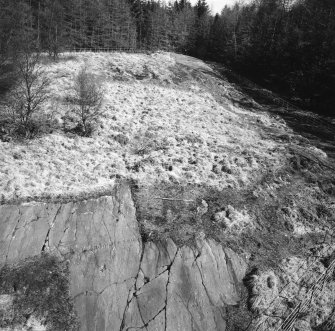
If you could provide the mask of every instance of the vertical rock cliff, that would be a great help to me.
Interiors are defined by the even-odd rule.
[[[40,202],[0,206],[0,261],[2,265],[10,265],[19,263],[27,258],[45,253],[57,256],[60,260],[68,262],[69,270],[70,295],[73,300],[81,330],[160,330],[226,330],[227,316],[225,307],[238,304],[240,297],[239,287],[246,270],[246,263],[231,250],[223,247],[211,240],[197,240],[193,247],[177,247],[171,239],[158,242],[142,242],[130,190],[126,184],[119,184],[111,195],[82,201],[51,203]]]

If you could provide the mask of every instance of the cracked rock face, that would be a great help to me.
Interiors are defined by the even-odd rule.
[[[239,304],[239,287],[246,270],[246,263],[230,249],[225,249],[211,240],[198,240],[195,247],[177,247],[172,240],[142,243],[135,214],[135,210],[129,187],[122,183],[115,190],[112,196],[70,203],[35,203],[0,206],[0,263],[15,263],[28,257],[47,252],[69,262],[71,295],[74,301],[80,324],[80,330],[164,330],[226,330],[226,306]]]

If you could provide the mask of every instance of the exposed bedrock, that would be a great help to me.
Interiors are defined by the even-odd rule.
[[[194,247],[177,247],[172,240],[142,243],[130,190],[126,184],[120,184],[111,196],[82,201],[65,203],[33,203],[0,206],[0,263],[13,263],[46,252],[58,255],[61,259],[69,261],[70,271],[70,288],[80,323],[80,330],[169,330],[226,330],[226,306],[239,304],[239,288],[246,269],[246,263],[231,250],[220,245],[211,240],[198,240]]]

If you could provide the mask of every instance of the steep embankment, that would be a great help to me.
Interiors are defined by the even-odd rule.
[[[277,329],[307,331],[333,330],[335,326],[334,293],[334,256],[335,184],[333,167],[327,154],[291,128],[279,117],[269,115],[267,107],[254,101],[225,80],[219,73],[201,61],[181,55],[162,53],[147,55],[82,53],[74,56],[65,55],[59,62],[46,63],[45,68],[53,82],[52,97],[46,108],[54,121],[50,132],[24,144],[16,142],[0,142],[0,192],[3,196],[0,211],[0,242],[1,262],[5,264],[0,273],[0,295],[1,327],[29,324],[47,324],[50,329],[70,329],[75,323],[74,314],[76,310],[81,330],[250,330],[265,331]],[[71,127],[66,115],[71,110],[66,100],[75,74],[84,63],[103,83],[105,91],[104,114],[93,137],[79,137],[67,130]]]

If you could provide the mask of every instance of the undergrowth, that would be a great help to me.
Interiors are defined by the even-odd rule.
[[[5,265],[0,268],[0,295],[9,295],[13,297],[12,306],[8,308],[6,312],[0,310],[0,328],[12,328],[24,326],[31,316],[35,317],[45,325],[47,330],[60,331],[72,331],[77,330],[77,323],[73,305],[69,295],[68,269],[65,264],[57,260],[57,258],[49,255],[43,254],[43,255],[28,259],[16,265]]]
[[[140,223],[142,233],[146,240],[158,240],[170,237],[179,245],[191,244],[200,236],[212,238],[240,253],[245,253],[249,256],[250,268],[256,267],[276,269],[282,260],[288,257],[298,255],[307,256],[310,252],[310,248],[322,242],[325,232],[332,228],[332,220],[335,215],[335,211],[332,205],[333,196],[329,194],[333,179],[332,174],[313,161],[304,159],[302,162],[294,155],[287,160],[287,164],[276,172],[266,172],[251,185],[243,188],[228,188],[221,190],[208,186],[192,184],[175,184],[158,182],[153,185],[139,185],[133,186],[133,194],[137,207],[137,217]],[[239,214],[250,219],[250,226],[244,226],[242,217],[238,218]],[[207,206],[203,213],[198,214],[204,201]],[[222,222],[218,216],[223,214],[228,222]],[[231,219],[232,228],[227,219]]]

